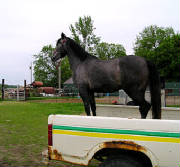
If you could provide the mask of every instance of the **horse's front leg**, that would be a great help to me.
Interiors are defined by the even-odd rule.
[[[93,116],[96,116],[96,104],[95,100],[94,93],[92,90],[90,93],[90,101],[91,109]]]
[[[90,101],[89,94],[87,90],[88,89],[82,88],[80,88],[79,91],[81,97],[83,101],[85,110],[87,116],[90,116]]]

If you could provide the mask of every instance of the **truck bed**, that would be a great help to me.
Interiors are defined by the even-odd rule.
[[[177,120],[164,120],[142,119],[132,119],[112,117],[104,117],[96,116],[98,117],[78,116],[56,115],[50,115],[48,119],[48,124],[52,129],[52,143],[48,145],[48,150],[49,158],[83,165],[88,165],[90,161],[98,151],[107,148],[115,148],[140,152],[149,158],[153,166],[168,167],[178,167],[180,160],[180,122]]]

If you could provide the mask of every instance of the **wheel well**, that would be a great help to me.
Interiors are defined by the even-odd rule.
[[[121,155],[130,157],[137,161],[142,163],[142,165],[148,167],[152,167],[152,164],[150,159],[143,153],[139,151],[128,150],[124,149],[108,148],[104,148],[100,150],[94,155],[94,158],[98,160],[103,161],[109,158],[114,159]]]

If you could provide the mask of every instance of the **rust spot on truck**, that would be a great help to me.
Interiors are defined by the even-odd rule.
[[[137,151],[146,152],[146,150],[143,146],[139,145],[134,142],[130,141],[109,141],[111,142],[107,142],[103,143],[102,147],[105,148],[110,148],[123,149]]]
[[[58,160],[63,161],[62,155],[55,149],[53,150],[51,146],[48,146],[48,155],[49,159],[54,159]]]
[[[65,159],[63,159],[61,154],[55,149],[54,151],[53,149],[53,153],[54,155],[56,160],[64,161],[63,160]]]
[[[51,159],[52,151],[51,146],[48,146],[48,158]]]
[[[62,156],[61,153],[60,153],[55,149],[53,150],[51,146],[48,146],[48,153],[49,159],[57,160],[66,162],[78,165],[85,165],[87,164],[80,163],[76,163],[69,161],[65,160]],[[71,156],[75,158],[75,159],[79,159],[79,157],[77,156]]]

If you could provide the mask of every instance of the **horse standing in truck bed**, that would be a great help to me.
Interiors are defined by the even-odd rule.
[[[132,98],[135,103],[139,105],[139,110],[142,118],[146,118],[152,104],[152,119],[161,119],[161,99],[159,75],[156,68],[154,64],[148,61],[141,57],[135,56],[126,56],[107,61],[103,60],[100,60],[96,57],[91,55],[87,52],[78,44],[73,40],[67,37],[62,33],[60,38],[57,42],[52,61],[56,62],[67,55],[69,60],[70,66],[73,73],[73,81],[78,88],[79,92],[84,104],[86,114],[90,116],[90,111],[92,111],[93,116],[96,116],[96,107],[94,95],[94,92],[99,92],[110,93],[122,89]],[[145,99],[145,91],[148,84],[150,88],[151,98],[151,106]]]

